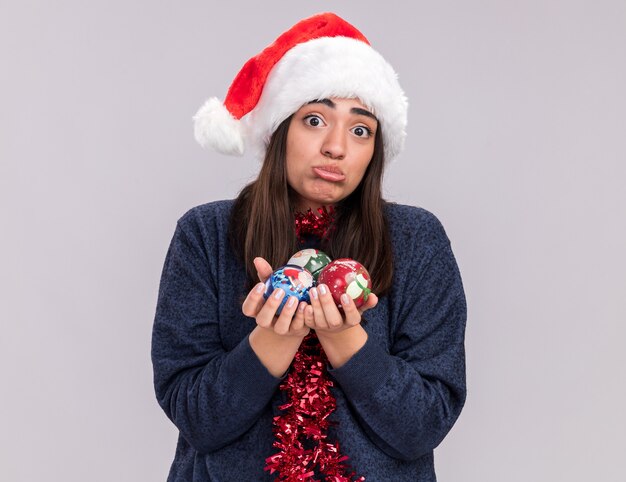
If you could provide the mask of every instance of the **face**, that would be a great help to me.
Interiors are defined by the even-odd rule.
[[[304,212],[310,208],[314,211],[320,206],[334,204],[350,195],[360,183],[371,160],[374,150],[375,133],[378,126],[377,120],[358,99],[331,98],[313,102],[303,106],[294,114],[290,122],[287,135],[286,158],[287,180],[298,196],[298,209]]]

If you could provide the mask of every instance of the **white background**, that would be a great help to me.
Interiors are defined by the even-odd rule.
[[[392,2],[28,1],[0,2],[0,248],[2,255],[0,297],[0,479],[4,481],[164,481],[174,454],[177,431],[157,405],[152,386],[150,339],[161,269],[177,219],[189,208],[208,201],[232,197],[255,175],[259,165],[250,158],[230,158],[202,150],[193,139],[191,117],[208,96],[222,97],[242,64],[300,18],[331,9],[358,27],[395,68],[410,101],[408,140],[404,154],[390,166],[386,180],[386,198],[424,207],[437,215],[447,230],[463,276],[468,303],[467,347],[468,399],[457,425],[434,453],[440,482],[617,481],[624,478],[626,382],[626,253],[626,4],[622,1],[442,1]]]

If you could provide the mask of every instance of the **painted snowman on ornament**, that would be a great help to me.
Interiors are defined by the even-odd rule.
[[[327,285],[337,306],[341,309],[341,295],[345,293],[353,300],[357,308],[364,305],[371,291],[371,279],[369,274],[363,265],[353,259],[345,258],[340,258],[329,263],[320,273],[317,280],[317,284],[323,284]]]
[[[297,265],[308,270],[316,281],[320,273],[331,261],[330,257],[322,251],[315,249],[303,249],[294,254],[289,260],[287,264],[292,265]]]

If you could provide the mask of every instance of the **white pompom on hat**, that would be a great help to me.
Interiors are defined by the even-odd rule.
[[[371,47],[365,36],[354,27],[333,13],[323,13],[304,19],[285,32],[260,53],[246,62],[233,81],[223,103],[215,97],[208,99],[193,117],[195,138],[204,147],[210,147],[224,154],[242,155],[247,148],[262,157],[272,134],[282,122],[306,103],[326,98],[357,98],[375,114],[381,124],[386,160],[393,160],[402,151],[406,134],[408,102],[393,69],[380,54]]]

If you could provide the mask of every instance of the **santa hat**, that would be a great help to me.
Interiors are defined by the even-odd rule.
[[[263,156],[272,134],[283,121],[305,104],[311,101],[334,97],[343,98],[357,98],[375,114],[382,126],[385,156],[388,161],[394,159],[403,148],[407,118],[407,99],[397,80],[397,74],[379,53],[374,50],[361,32],[333,13],[322,13],[300,21],[281,35],[269,46],[246,62],[233,81],[223,103],[215,97],[208,99],[193,117],[196,140],[204,147],[209,147],[226,154],[242,155],[246,149],[251,149],[258,155]]]

